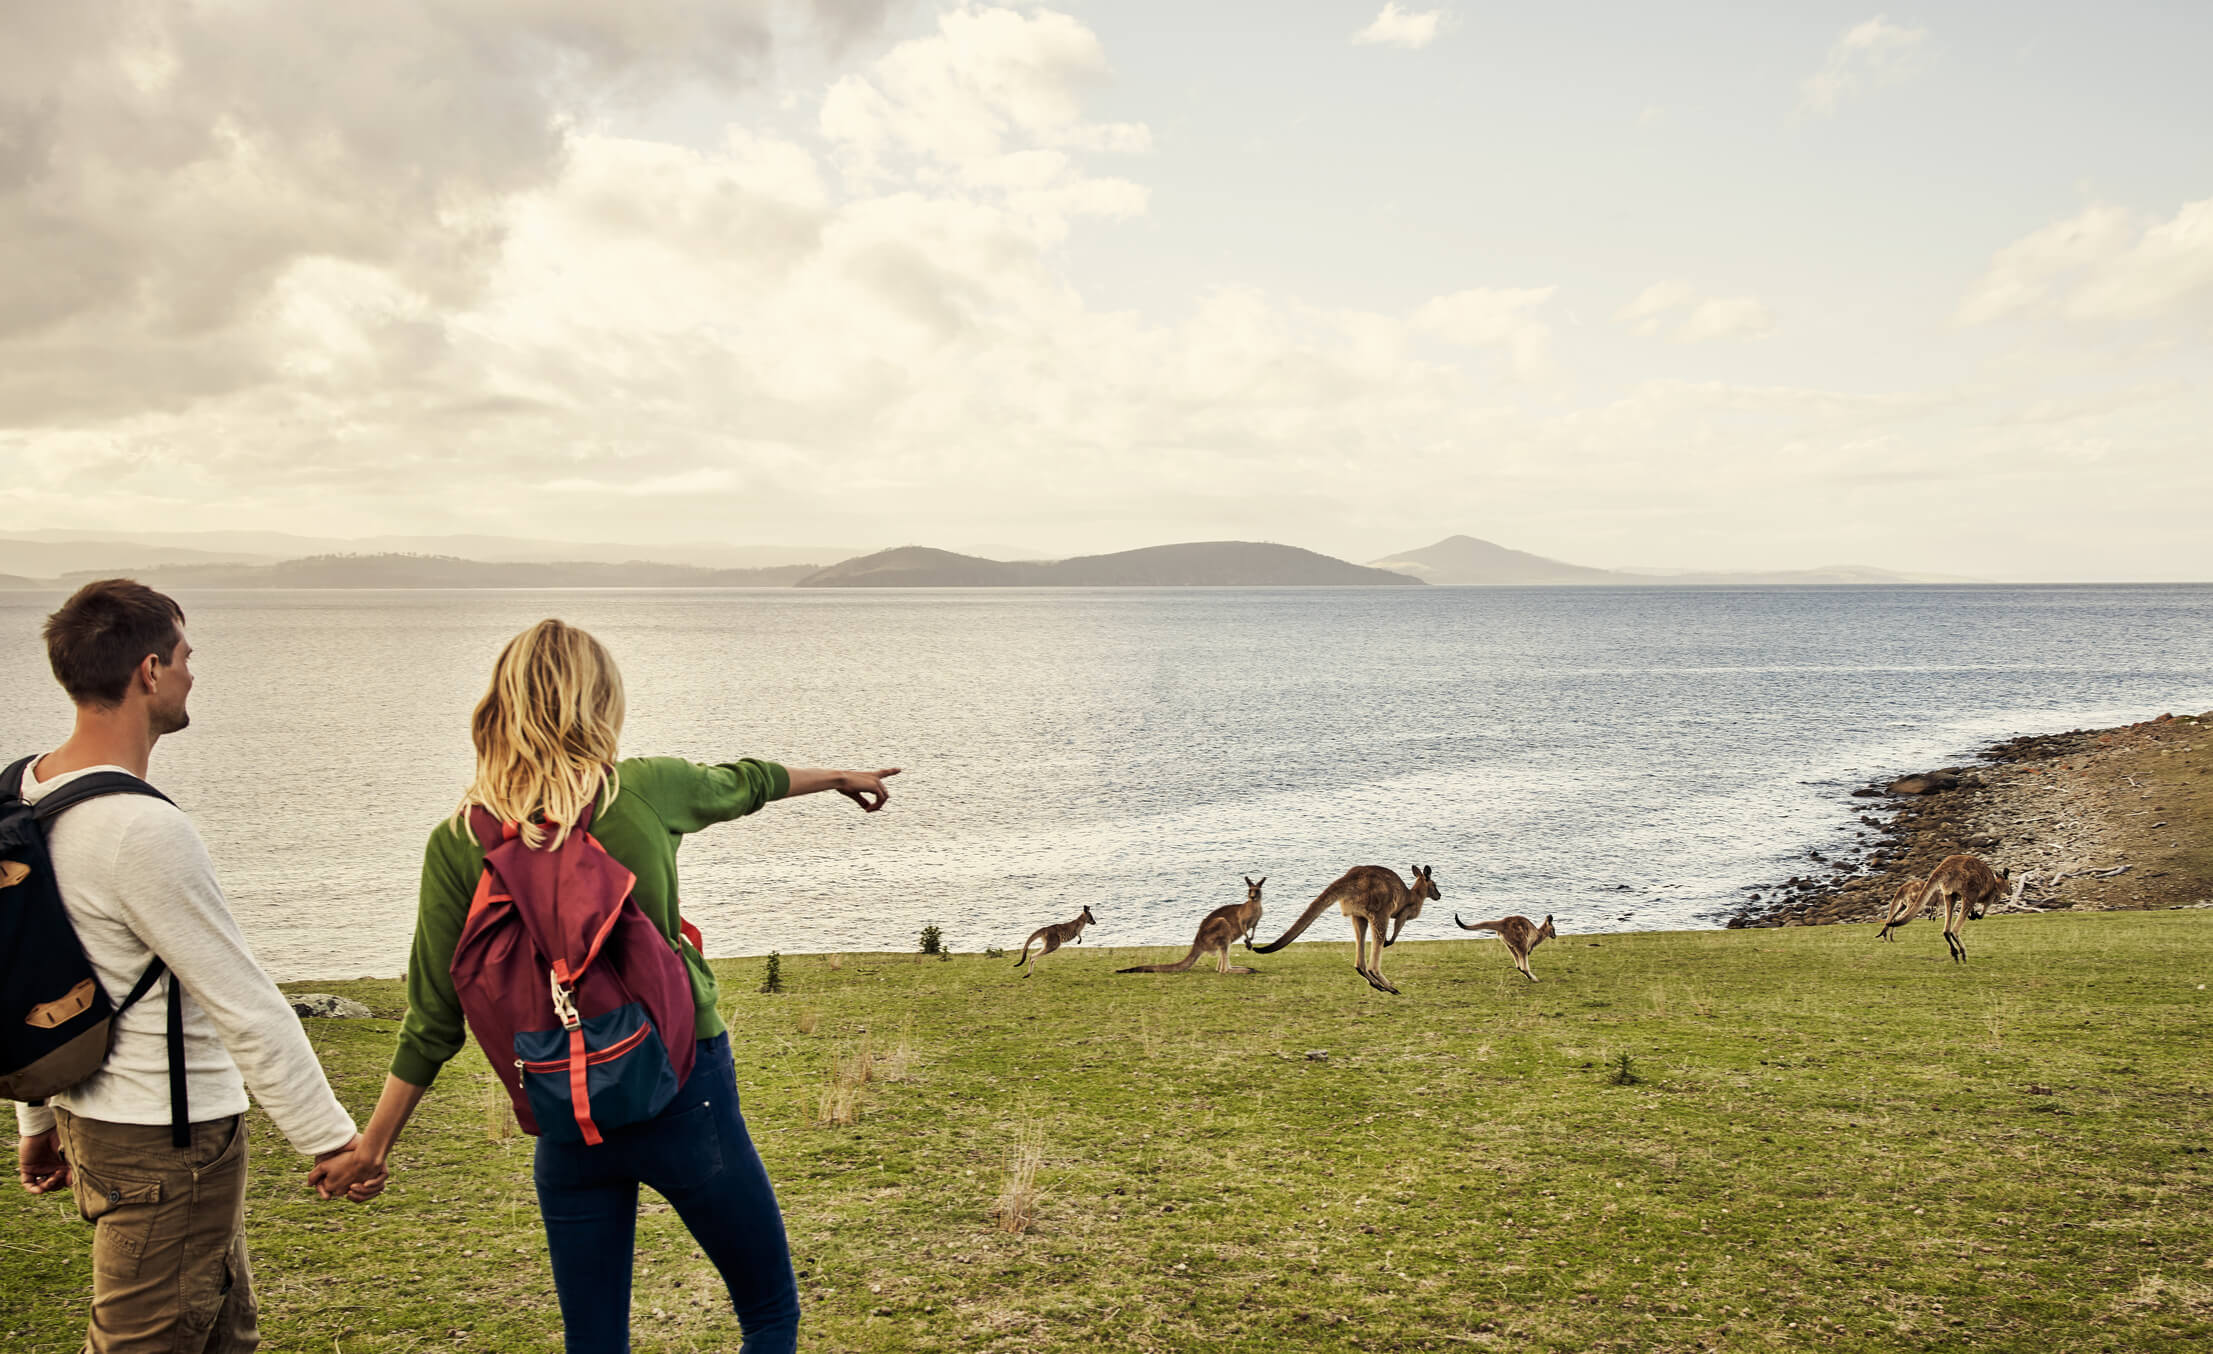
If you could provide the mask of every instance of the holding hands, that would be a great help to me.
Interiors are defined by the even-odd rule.
[[[50,1129],[44,1133],[22,1137],[19,1142],[19,1181],[27,1192],[37,1195],[66,1187],[71,1183],[71,1172],[67,1161],[59,1146],[57,1131]]]
[[[362,1138],[358,1133],[346,1147],[317,1156],[308,1182],[325,1201],[344,1195],[353,1203],[363,1203],[381,1193],[388,1180],[388,1171],[384,1161],[364,1151]]]

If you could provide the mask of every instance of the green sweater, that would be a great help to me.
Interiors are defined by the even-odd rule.
[[[749,759],[721,765],[701,765],[675,758],[636,758],[618,763],[619,793],[593,820],[590,830],[611,856],[635,875],[634,899],[685,960],[695,996],[697,1038],[708,1039],[726,1030],[717,1010],[717,984],[703,956],[678,935],[680,904],[676,856],[682,836],[750,813],[789,792],[789,775],[782,765]],[[473,834],[448,822],[432,830],[424,855],[418,918],[407,976],[408,1008],[390,1070],[398,1079],[426,1088],[466,1041],[465,1023],[450,973],[451,963],[483,865],[483,852]]]

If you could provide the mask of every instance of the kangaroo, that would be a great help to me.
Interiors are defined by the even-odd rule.
[[[1248,898],[1241,904],[1226,905],[1212,911],[1202,920],[1189,953],[1177,962],[1135,966],[1117,971],[1121,973],[1165,973],[1187,971],[1202,955],[1218,952],[1218,973],[1253,973],[1253,968],[1229,964],[1230,948],[1242,935],[1248,944],[1261,916],[1264,876],[1258,883],[1244,876]]]
[[[1524,916],[1514,915],[1488,921],[1467,924],[1455,913],[1455,922],[1461,929],[1490,931],[1496,933],[1505,944],[1518,970],[1532,982],[1537,981],[1529,966],[1529,955],[1542,941],[1556,937],[1552,914],[1548,914],[1541,925],[1531,922]]]
[[[2010,872],[1993,869],[1980,859],[1966,854],[1954,854],[1941,861],[1928,877],[1920,897],[1932,905],[1940,899],[1944,907],[1944,935],[1953,960],[1964,964],[1966,953],[1961,933],[1965,922],[1982,918],[1990,905],[2005,894]],[[2013,901],[2017,901],[2027,881],[2026,877],[2013,888]]]
[[[1914,919],[1920,911],[1927,883],[1923,877],[1915,876],[1904,880],[1893,895],[1884,923],[1876,939],[1895,942],[1893,931]]]
[[[1290,944],[1334,903],[1352,923],[1356,946],[1355,971],[1379,991],[1398,995],[1399,991],[1380,971],[1382,950],[1394,942],[1406,921],[1418,915],[1424,901],[1441,898],[1428,866],[1413,866],[1414,883],[1409,887],[1393,870],[1378,866],[1356,866],[1324,889],[1299,919],[1276,940],[1264,946],[1254,946],[1248,936],[1245,944],[1256,953],[1272,953]],[[1372,925],[1374,934],[1373,961],[1369,961],[1369,933]]]
[[[1037,963],[1031,964],[1024,976],[1033,976],[1043,959],[1069,941],[1081,944],[1081,934],[1085,927],[1097,923],[1087,904],[1077,917],[1067,922],[1042,927],[1029,936],[1015,965],[1020,969],[1028,960],[1031,947],[1041,942],[1043,947],[1038,956]]]

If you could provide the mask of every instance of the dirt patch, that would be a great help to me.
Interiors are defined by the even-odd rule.
[[[1878,920],[1905,878],[1926,875],[1944,856],[1973,853],[2027,881],[2021,906],[2036,910],[2139,910],[2213,905],[2213,712],[2198,716],[2167,716],[2118,728],[2026,736],[1993,745],[1975,765],[1937,769],[1854,791],[1867,831],[1858,850],[1836,859],[1818,859],[1822,869],[1760,890],[1730,923],[1731,927],[1797,925]]]

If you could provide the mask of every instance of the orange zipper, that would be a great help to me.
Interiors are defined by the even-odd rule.
[[[619,1057],[635,1048],[652,1032],[649,1024],[611,1047],[588,1054],[585,1060],[587,1066],[599,1064]],[[535,1062],[516,1059],[517,1067],[528,1072],[557,1071],[569,1067],[569,1059]]]

